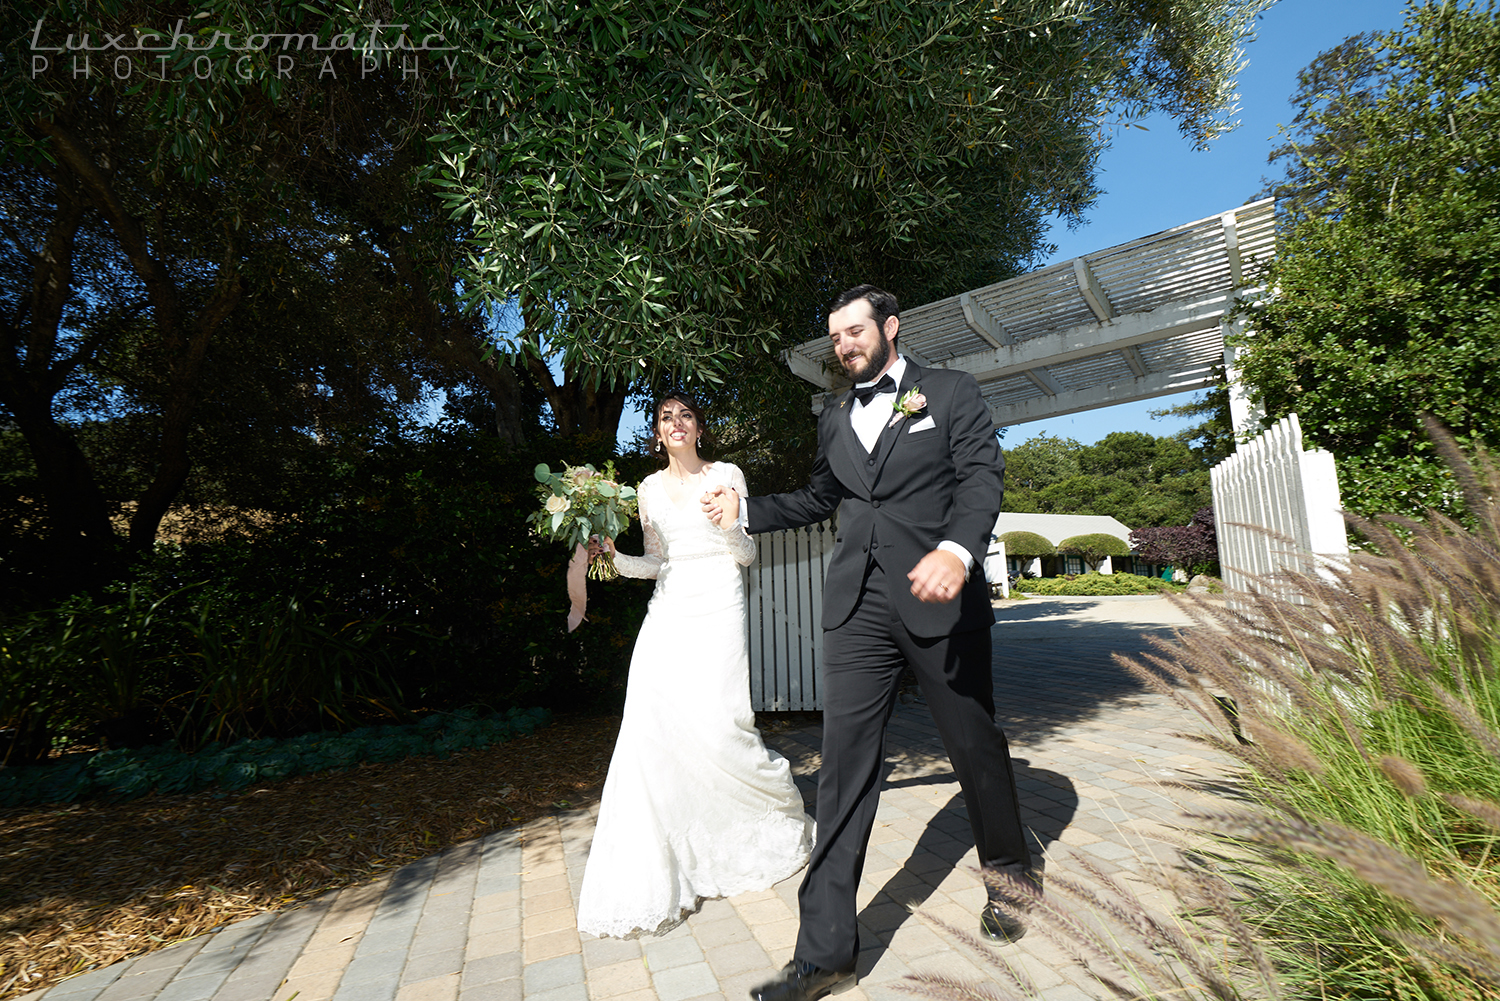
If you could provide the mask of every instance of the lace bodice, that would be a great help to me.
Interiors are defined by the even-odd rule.
[[[638,557],[615,553],[614,564],[623,577],[657,578],[666,562],[729,555],[743,567],[753,563],[757,545],[738,525],[722,531],[703,513],[699,500],[701,492],[685,497],[681,505],[673,503],[666,491],[661,471],[645,477],[638,490],[639,508],[643,526],[645,555]],[[748,494],[743,474],[736,465],[716,461],[709,466],[703,482],[704,491],[721,484],[736,490],[742,499]]]

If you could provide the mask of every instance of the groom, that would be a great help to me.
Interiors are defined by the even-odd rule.
[[[1004,464],[991,419],[972,375],[920,368],[896,352],[899,324],[896,297],[869,284],[843,293],[830,307],[828,326],[835,356],[856,385],[824,409],[819,422],[819,444],[810,483],[795,492],[744,499],[720,487],[704,498],[705,512],[725,526],[737,519],[753,534],[816,523],[839,511],[838,536],[824,587],[823,740],[817,799],[817,839],[799,895],[800,927],[794,958],[775,979],[750,991],[754,1001],[810,1001],[854,986],[857,954],[856,895],[879,797],[885,732],[904,665],[914,670],[957,775],[983,867],[1011,876],[1024,898],[1040,891],[1033,879],[1006,739],[993,718],[990,627],[995,621],[983,572],[974,560],[984,554],[1001,505]],[[993,940],[1012,941],[1025,931],[1014,911],[1029,901],[994,889],[980,919],[981,931]]]

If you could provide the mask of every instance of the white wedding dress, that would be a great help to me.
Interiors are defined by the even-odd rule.
[[[671,503],[658,472],[647,477],[638,489],[646,552],[645,557],[614,556],[620,574],[658,580],[632,655],[623,719],[607,777],[578,904],[578,929],[601,936],[621,937],[667,930],[696,908],[700,900],[767,888],[803,868],[809,853],[812,829],[786,759],[763,746],[750,705],[744,586],[740,566],[753,562],[756,545],[739,527],[723,532],[701,510],[696,486],[681,506]],[[745,492],[743,473],[730,463],[708,466],[703,490],[721,483]]]

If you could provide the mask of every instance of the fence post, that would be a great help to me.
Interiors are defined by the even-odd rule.
[[[1256,590],[1268,586],[1275,590],[1274,577],[1279,573],[1309,569],[1344,563],[1348,555],[1347,535],[1342,514],[1334,457],[1324,450],[1304,450],[1298,415],[1290,414],[1210,470],[1220,558],[1227,588],[1232,592]]]

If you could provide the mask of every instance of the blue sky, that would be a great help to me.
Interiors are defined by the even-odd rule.
[[[1088,215],[1088,223],[1072,231],[1055,225],[1050,237],[1059,249],[1047,263],[1066,260],[1222,212],[1250,200],[1264,188],[1263,180],[1280,174],[1266,159],[1278,142],[1277,125],[1289,123],[1295,112],[1287,100],[1296,87],[1297,73],[1321,53],[1357,32],[1398,29],[1404,23],[1406,4],[1395,0],[1282,0],[1260,17],[1255,40],[1246,47],[1247,64],[1238,76],[1241,127],[1212,143],[1207,151],[1194,151],[1168,118],[1142,121],[1149,131],[1132,128],[1117,129],[1112,145],[1101,157],[1100,187],[1105,191]],[[1190,393],[1033,422],[1009,429],[1004,441],[1011,446],[1044,432],[1090,444],[1113,431],[1138,431],[1167,436],[1191,424],[1191,420],[1150,418],[1148,412],[1192,399]]]

